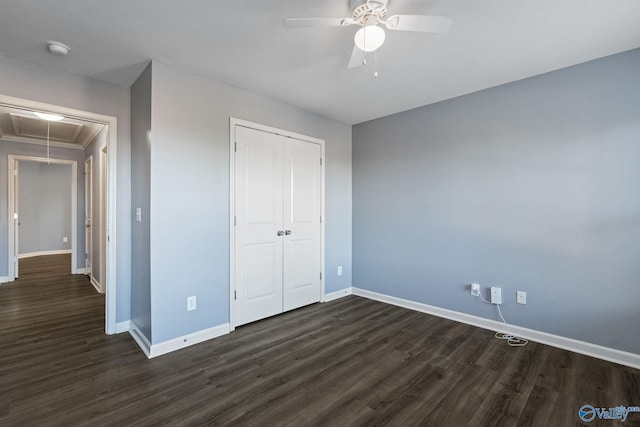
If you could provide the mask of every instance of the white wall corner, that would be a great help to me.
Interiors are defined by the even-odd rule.
[[[156,344],[150,346],[148,357],[151,358],[159,356],[209,340],[230,333],[230,324],[228,323],[227,323],[179,337]]]
[[[130,335],[132,336],[134,340],[147,357],[147,358],[151,358],[151,344],[147,337],[144,335],[133,321],[130,321],[129,330]]]
[[[118,322],[116,325],[116,328],[115,333],[117,334],[127,332],[129,332],[131,323],[130,321],[126,321],[122,322]]]
[[[341,289],[341,290],[329,293],[324,295],[322,301],[320,302],[324,302],[324,303],[332,301],[352,294],[352,287],[348,287],[348,288]]]
[[[543,344],[567,350],[634,368],[640,370],[640,355],[606,347],[557,335],[513,325],[509,325],[509,332],[523,338]],[[501,322],[425,304],[354,287],[351,289],[354,295],[421,312],[493,331],[504,332],[504,326]]]
[[[72,274],[85,275],[86,273],[86,268],[77,268],[72,271]]]

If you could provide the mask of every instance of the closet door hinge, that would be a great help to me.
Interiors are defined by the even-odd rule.
[[[322,280],[322,272],[320,272],[320,280]]]
[[[234,151],[237,152],[237,142],[234,142]]]
[[[322,158],[320,158],[320,165],[322,165]]]
[[[234,226],[237,226],[237,218],[238,217],[234,216]]]
[[[234,290],[234,300],[237,300],[237,292],[238,291]]]

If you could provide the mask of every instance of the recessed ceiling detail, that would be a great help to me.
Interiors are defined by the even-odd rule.
[[[90,144],[104,127],[103,124],[90,122],[78,119],[66,117],[59,121],[48,121],[36,117],[33,112],[7,106],[0,106],[0,141],[9,141],[22,143],[47,144],[47,125],[49,125],[49,135],[50,145],[69,148],[84,149]]]
[[[13,127],[14,135],[18,136],[45,139],[47,138],[47,121],[35,117],[10,113],[10,116]],[[72,123],[65,121],[53,121],[48,123],[50,124],[49,136],[50,140],[68,143],[74,143],[85,125],[76,123]]]

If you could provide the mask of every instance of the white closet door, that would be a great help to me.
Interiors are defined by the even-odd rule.
[[[284,311],[289,310],[320,301],[321,293],[321,221],[321,149],[320,145],[287,138],[284,145],[284,224],[285,229],[284,244]]]
[[[283,237],[277,234],[283,230],[283,176],[282,137],[272,134],[243,127],[236,126],[235,179],[235,214],[236,218],[235,235],[235,325],[241,325],[283,312],[282,266],[283,262]]]

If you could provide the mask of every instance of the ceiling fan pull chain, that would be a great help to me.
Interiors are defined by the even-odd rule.
[[[378,50],[374,51],[374,78],[376,78],[378,77],[377,66],[377,51]]]

